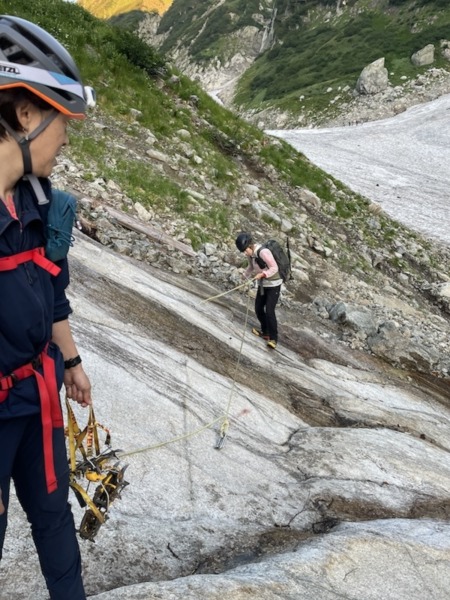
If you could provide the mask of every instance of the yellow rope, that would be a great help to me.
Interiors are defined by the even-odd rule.
[[[214,296],[208,298],[201,301],[200,304],[216,299],[230,293],[239,289],[251,283],[256,279],[254,278],[247,280],[244,283],[237,286],[229,290]]]
[[[118,458],[122,458],[160,448],[197,435],[210,428],[214,425],[222,420],[222,424],[219,430],[219,438],[223,440],[228,433],[229,425],[229,417],[234,391],[236,387],[236,375],[240,364],[245,337],[245,333],[247,328],[250,299],[250,295],[248,295],[246,315],[245,317],[244,330],[239,351],[238,359],[233,376],[232,386],[231,387],[226,409],[224,414],[218,417],[209,423],[191,432],[173,438],[169,440],[127,452],[116,452]],[[234,288],[218,295],[205,299],[200,303],[210,301],[239,289],[253,282],[253,278]],[[68,404],[69,420],[70,422],[70,412],[71,410]],[[215,446],[218,448],[221,446]]]
[[[229,415],[231,408],[234,391],[236,387],[236,375],[240,364],[247,326],[250,302],[250,294],[247,300],[247,307],[245,319],[243,335],[241,341],[238,358],[234,372],[232,385],[229,396],[226,409],[223,415],[218,417],[209,423],[191,432],[178,436],[166,441],[140,448],[127,452],[117,452],[117,455],[120,459],[148,451],[160,448],[195,436],[210,428],[217,423],[223,421],[218,433],[220,439],[223,441],[229,430]],[[216,445],[216,448],[220,448],[220,445]]]
[[[228,402],[227,406],[219,434],[219,441],[215,448],[220,449],[228,432],[229,426],[229,421],[228,417],[231,409],[231,405],[233,397],[233,394],[236,388],[236,377],[240,363],[242,355],[243,345],[245,340],[245,336],[247,329],[250,301],[250,295],[248,295],[247,302],[247,306],[243,332],[238,358],[233,375],[233,379]]]
[[[120,458],[126,457],[148,451],[164,447],[165,446],[194,436],[208,429],[218,422],[224,417],[222,415],[211,422],[191,432],[179,436],[163,442],[130,451],[125,453],[117,452],[117,456]]]

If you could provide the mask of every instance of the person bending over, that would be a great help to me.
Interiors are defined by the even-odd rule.
[[[242,276],[246,279],[253,278],[258,280],[258,287],[255,302],[255,312],[260,324],[260,329],[253,328],[251,332],[265,339],[269,348],[275,349],[278,342],[278,328],[275,310],[281,290],[282,280],[278,270],[278,266],[271,251],[261,245],[254,242],[251,234],[247,232],[241,232],[237,237],[235,242],[238,250],[247,256],[249,262],[248,267]]]

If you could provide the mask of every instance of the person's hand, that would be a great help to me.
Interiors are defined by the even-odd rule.
[[[5,509],[4,510],[4,506],[2,502],[2,498],[1,489],[0,490],[0,515],[4,513]]]
[[[70,369],[65,369],[64,384],[66,388],[66,394],[69,399],[72,399],[84,407],[92,404],[91,393],[91,384],[81,365],[78,365]]]
[[[261,280],[259,279],[265,278],[265,274],[262,272],[256,275],[254,279],[257,280]]]

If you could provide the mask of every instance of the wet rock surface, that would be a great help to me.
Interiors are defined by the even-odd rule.
[[[130,484],[112,507],[109,520],[101,529],[95,543],[81,542],[87,592],[94,598],[153,599],[243,597],[332,599],[342,597],[401,599],[413,597],[425,582],[431,597],[444,600],[447,594],[448,518],[450,507],[450,392],[444,380],[410,374],[335,340],[323,338],[304,323],[290,323],[289,310],[280,309],[280,325],[284,341],[274,353],[250,333],[252,299],[235,292],[211,302],[201,302],[220,291],[200,280],[156,269],[106,249],[78,234],[72,253],[72,302],[75,312],[73,324],[86,367],[93,380],[96,418],[111,428],[114,446],[123,450]],[[13,496],[1,591],[10,599],[47,598],[31,540],[23,516]],[[215,447],[224,418],[229,422],[228,434],[221,451]],[[22,561],[27,563],[27,577],[19,577]],[[73,499],[76,522],[83,513]],[[81,423],[86,414],[76,409]]]

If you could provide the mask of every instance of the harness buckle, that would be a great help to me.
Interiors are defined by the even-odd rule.
[[[39,355],[31,360],[31,365],[34,371],[35,370],[36,370],[42,366],[42,360],[40,355]]]
[[[0,377],[0,391],[4,391],[6,392],[12,388],[17,383],[18,379],[17,375],[13,372],[13,373],[3,376]]]

